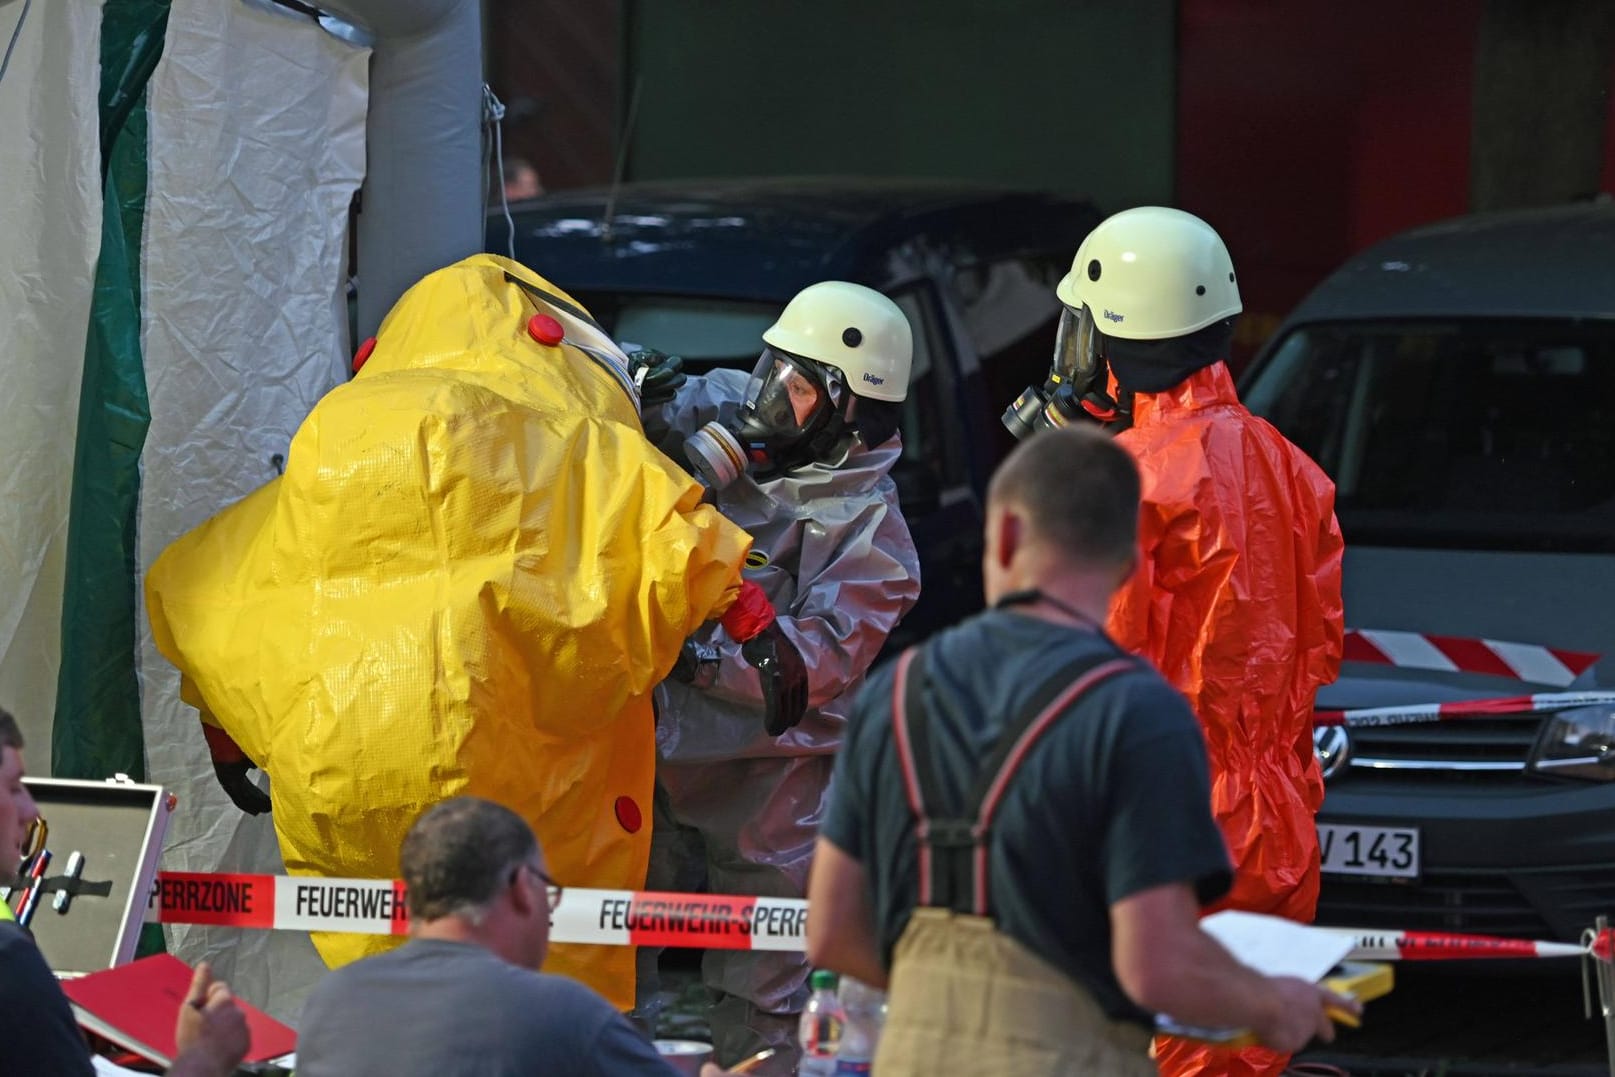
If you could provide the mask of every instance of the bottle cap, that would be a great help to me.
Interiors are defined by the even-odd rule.
[[[809,983],[812,990],[833,990],[837,987],[838,977],[834,971],[826,969],[817,969],[811,973]]]

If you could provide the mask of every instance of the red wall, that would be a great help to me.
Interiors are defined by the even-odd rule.
[[[1245,309],[1236,346],[1236,360],[1244,360],[1317,281],[1361,247],[1415,224],[1463,213],[1467,208],[1473,56],[1481,6],[1479,0],[1447,0],[1439,5],[1367,0],[1347,5],[1316,0],[1181,0],[1180,15],[1176,204],[1207,219],[1226,238],[1239,273]]]
[[[1604,140],[1604,165],[1599,190],[1608,194],[1615,195],[1615,63],[1612,63],[1610,82],[1604,98],[1609,104]]]
[[[608,183],[613,175],[617,143],[619,90],[622,80],[622,0],[486,0],[485,15],[488,81],[508,109],[502,130],[504,158],[523,157],[536,167],[543,186],[550,190]]]

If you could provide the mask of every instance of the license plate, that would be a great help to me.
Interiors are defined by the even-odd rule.
[[[1420,868],[1419,830],[1412,828],[1387,828],[1341,824],[1318,823],[1317,828],[1319,837],[1323,874],[1366,876],[1400,879],[1417,879]]]

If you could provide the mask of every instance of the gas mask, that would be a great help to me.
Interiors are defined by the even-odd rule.
[[[814,462],[836,465],[843,461],[851,447],[850,405],[854,398],[835,369],[768,346],[763,352],[753,372],[744,403],[732,422],[710,421],[687,439],[684,452],[701,480],[712,489],[722,489],[747,472],[762,482]]]
[[[1021,439],[1038,430],[1059,428],[1083,417],[1106,424],[1126,424],[1130,416],[1124,401],[1111,398],[1107,392],[1107,365],[1103,350],[1103,336],[1096,328],[1090,307],[1084,305],[1079,311],[1067,306],[1060,317],[1053,359],[1048,377],[1042,387],[1030,386],[1003,412],[1002,423],[1016,438]]]

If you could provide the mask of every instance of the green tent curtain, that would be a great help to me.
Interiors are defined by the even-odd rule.
[[[143,781],[145,766],[135,654],[138,601],[136,527],[140,489],[139,460],[150,420],[141,347],[141,238],[147,191],[148,138],[145,89],[162,53],[170,6],[169,0],[106,0],[103,10],[99,110],[104,202],[102,233],[85,358],[71,493],[60,671],[52,742],[52,771],[56,776],[101,779],[119,771]]]

